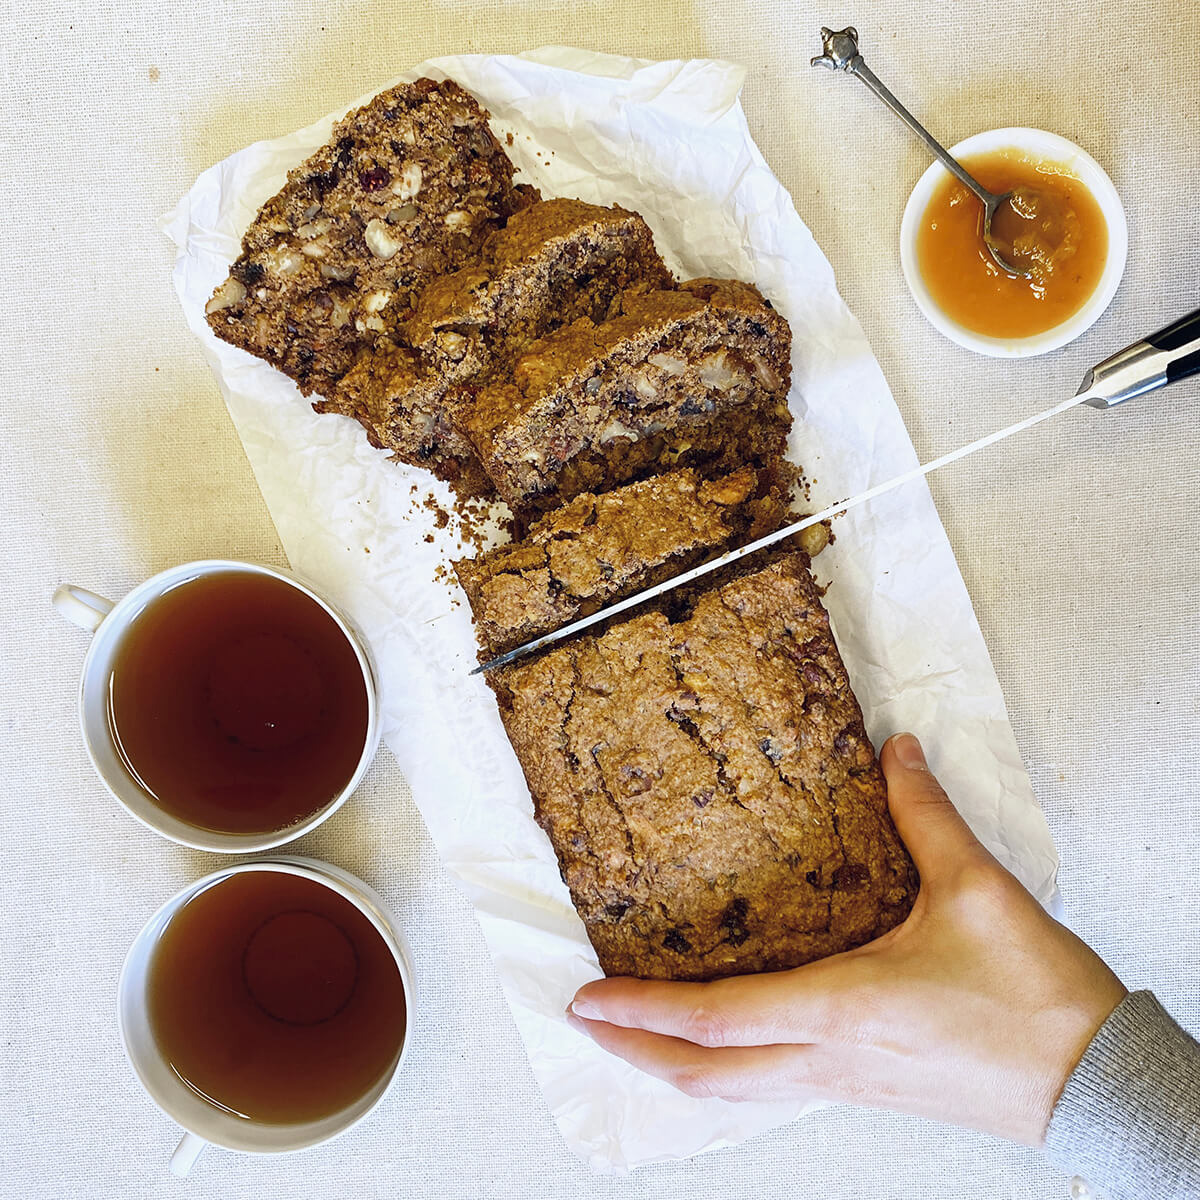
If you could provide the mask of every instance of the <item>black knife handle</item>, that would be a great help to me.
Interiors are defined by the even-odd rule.
[[[1146,337],[1144,340],[1160,350],[1172,350],[1180,348],[1192,341],[1200,341],[1200,308],[1170,324],[1156,333]]]
[[[1162,351],[1172,352],[1172,356],[1166,367],[1167,384],[1200,372],[1200,309],[1197,309],[1145,339],[1149,344]]]
[[[1171,383],[1189,376],[1200,373],[1200,346],[1190,352],[1177,359],[1172,360],[1167,369],[1167,382]]]

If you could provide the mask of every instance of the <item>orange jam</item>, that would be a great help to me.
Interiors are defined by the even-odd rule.
[[[936,305],[947,317],[975,333],[996,338],[1022,338],[1042,333],[1063,323],[1078,311],[1098,287],[1108,253],[1108,228],[1100,207],[1085,185],[1062,164],[1032,160],[1020,150],[1006,149],[964,159],[963,165],[984,187],[997,194],[1014,191],[1013,200],[998,209],[991,228],[1005,258],[1028,269],[1029,277],[1014,277],[998,267],[983,243],[983,208],[978,199],[953,177],[947,177],[936,189],[922,217],[916,240],[917,267]]]

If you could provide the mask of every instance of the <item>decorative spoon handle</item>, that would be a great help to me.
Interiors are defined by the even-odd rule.
[[[979,198],[986,208],[999,197],[981,186],[925,128],[876,76],[866,64],[859,50],[857,30],[852,26],[836,32],[824,26],[821,31],[824,54],[811,58],[811,65],[833,70],[843,70],[858,78],[900,117],[947,169]]]

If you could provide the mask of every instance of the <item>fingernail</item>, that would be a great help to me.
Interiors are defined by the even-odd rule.
[[[594,1006],[586,1001],[577,998],[571,1002],[567,1010],[570,1014],[586,1019],[594,1020],[601,1019],[601,1015],[598,1009]]]
[[[894,752],[901,765],[907,769],[912,770],[929,771],[920,742],[912,733],[902,733],[894,736],[892,743]]]

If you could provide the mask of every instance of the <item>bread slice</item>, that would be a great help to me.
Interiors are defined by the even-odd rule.
[[[485,659],[500,654],[696,565],[724,547],[745,542],[782,524],[789,500],[766,474],[747,467],[715,480],[704,480],[688,467],[621,487],[599,496],[587,492],[535,522],[521,539],[453,565],[469,601]]]
[[[584,492],[599,492],[674,466],[698,466],[710,474],[781,459],[791,421],[787,405],[791,338],[788,324],[749,283],[698,278],[675,289],[622,297],[620,314],[600,324],[583,318],[530,345],[514,364],[510,377],[498,375],[478,391],[474,401],[451,416],[471,441],[499,494],[517,514],[545,511]]]
[[[304,393],[328,394],[359,354],[411,315],[415,298],[433,277],[455,270],[477,255],[484,240],[516,211],[538,198],[535,190],[513,186],[513,167],[488,126],[488,113],[457,83],[424,78],[387,90],[337,123],[327,144],[289,174],[285,187],[264,205],[244,236],[241,253],[206,307],[209,324],[219,337],[267,360],[294,379]]]

